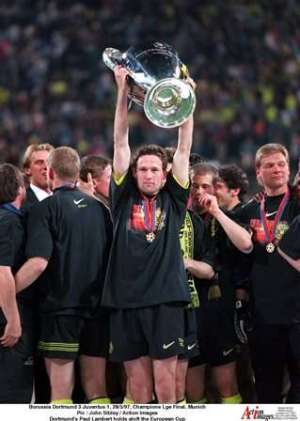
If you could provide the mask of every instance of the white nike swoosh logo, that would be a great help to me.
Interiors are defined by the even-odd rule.
[[[83,201],[85,199],[83,198],[82,198],[78,200],[73,200],[74,204],[77,205]]]
[[[188,351],[192,350],[196,345],[196,343],[191,344],[193,345],[188,345],[187,348]]]
[[[174,342],[176,341],[173,341],[167,344],[163,344],[163,349],[165,350],[169,348],[176,343]]]
[[[273,211],[275,212],[266,213],[266,217],[269,217],[277,213],[277,211]]]
[[[24,366],[33,366],[33,359],[32,357],[28,357],[26,361],[24,362]]]
[[[232,351],[233,353],[234,348],[232,348],[230,349],[225,351],[224,349],[223,354],[225,356],[228,356]]]

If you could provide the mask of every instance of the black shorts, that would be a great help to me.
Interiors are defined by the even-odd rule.
[[[222,300],[216,299],[203,304],[196,310],[198,334],[199,356],[191,359],[189,363],[190,367],[198,366],[204,364],[209,364],[212,366],[219,366],[227,364],[236,360],[236,338],[232,318],[224,306]]]
[[[184,344],[185,346],[183,354],[179,355],[179,359],[184,359],[189,360],[199,355],[199,349],[197,335],[197,329],[196,314],[194,309],[190,308],[185,308],[185,329]]]
[[[300,340],[300,323],[297,322],[286,325],[259,324],[255,325],[253,331],[248,335],[253,368],[255,377],[255,385],[257,396],[257,402],[282,403],[282,388],[285,370],[288,369],[288,373],[291,381],[291,385],[288,396],[289,402],[300,403],[299,384]]]
[[[163,359],[180,354],[184,352],[184,307],[170,304],[162,304],[155,306],[151,306],[143,308],[114,310],[111,314],[111,325],[110,359],[114,361],[129,361],[144,356],[148,356],[154,359]]]
[[[30,403],[33,395],[33,354],[35,343],[33,328],[22,326],[22,335],[19,341],[14,347],[10,348],[0,346],[0,403],[5,403],[9,404],[18,403]],[[4,330],[2,326],[0,329],[0,335],[2,336]]]
[[[56,315],[52,316],[44,315],[41,320],[41,330],[40,339],[38,343],[38,349],[42,356],[47,358],[76,359],[78,355],[85,355],[105,358],[108,356],[109,334],[109,315],[106,311],[101,318],[89,319],[76,316],[60,316]]]
[[[253,331],[248,335],[252,358],[254,362],[258,361],[261,365],[262,361],[265,366],[280,361],[293,361],[300,362],[300,323],[292,323],[289,325],[280,325],[276,324],[272,325],[262,324],[255,325]],[[272,357],[270,354],[270,350],[272,350]]]

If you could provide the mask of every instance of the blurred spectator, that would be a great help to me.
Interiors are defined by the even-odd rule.
[[[103,49],[110,46],[124,50],[140,41],[164,40],[174,46],[188,66],[192,76],[197,82],[198,109],[196,119],[194,151],[205,158],[239,162],[247,170],[252,167],[253,151],[259,146],[269,141],[282,142],[290,149],[294,163],[299,155],[300,109],[300,3],[295,0],[236,2],[181,0],[158,1],[92,0],[79,1],[63,0],[1,0],[0,12],[0,160],[16,163],[26,146],[31,143],[50,142],[56,146],[65,145],[76,147],[81,154],[96,153],[110,155],[112,147],[112,124],[115,93],[113,74],[102,64],[101,55]],[[133,127],[133,146],[154,141],[166,146],[174,138],[174,131],[157,129],[147,122],[140,109],[132,112]]]

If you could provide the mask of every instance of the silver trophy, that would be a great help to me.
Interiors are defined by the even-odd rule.
[[[112,70],[118,65],[125,67],[129,74],[128,82],[129,88],[128,97],[134,102],[144,107],[145,114],[150,121],[159,127],[168,128],[178,127],[184,123],[194,111],[196,104],[196,99],[194,91],[189,82],[189,76],[187,68],[180,60],[175,49],[167,44],[159,42],[155,42],[150,47],[144,50],[131,47],[126,51],[122,52],[113,48],[106,48],[103,53],[103,62]]]

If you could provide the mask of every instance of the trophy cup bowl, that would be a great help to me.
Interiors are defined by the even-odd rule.
[[[147,118],[154,124],[163,128],[173,128],[182,125],[194,111],[196,104],[196,99],[194,91],[188,81],[189,77],[187,68],[179,58],[175,49],[167,44],[159,42],[155,42],[149,48],[141,49],[130,47],[127,51],[123,52],[113,48],[106,48],[103,53],[103,62],[112,70],[118,65],[125,67],[128,72],[129,76],[128,80],[129,90],[128,96],[131,101],[143,107]]]

